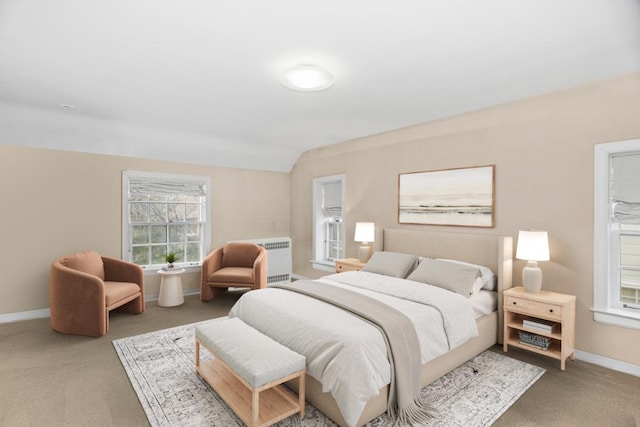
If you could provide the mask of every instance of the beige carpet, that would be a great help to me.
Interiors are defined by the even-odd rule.
[[[147,419],[112,344],[112,340],[226,315],[238,294],[228,294],[208,303],[201,303],[196,296],[187,297],[183,306],[169,308],[158,307],[155,302],[148,303],[146,312],[139,315],[111,314],[111,331],[102,339],[58,334],[51,330],[48,319],[40,319],[0,325],[0,426],[148,426]],[[507,355],[544,368],[548,371],[496,421],[495,426],[640,426],[640,378],[620,373],[579,361],[567,361],[567,371],[561,372],[558,361],[511,349]]]

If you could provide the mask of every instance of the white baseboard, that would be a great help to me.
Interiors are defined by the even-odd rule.
[[[48,308],[39,310],[25,311],[21,312],[4,314],[0,314],[0,324],[5,323],[9,323],[19,321],[50,317],[50,311]]]
[[[625,362],[599,355],[579,350],[575,350],[575,355],[576,359],[621,372],[640,377],[640,366]]]

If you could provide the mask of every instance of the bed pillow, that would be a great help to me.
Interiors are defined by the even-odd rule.
[[[383,252],[375,252],[371,258],[362,269],[362,271],[370,272],[398,278],[405,278],[415,269],[418,264],[418,256],[406,254],[401,253],[381,251]]]
[[[481,275],[483,283],[482,285],[482,289],[491,291],[495,291],[497,287],[497,282],[496,277],[492,270],[488,267],[456,260],[446,259],[439,259],[441,260],[448,261],[477,268],[481,271]]]
[[[481,288],[482,282],[481,272],[478,268],[444,260],[434,259],[425,259],[418,266],[407,278],[409,280],[420,282],[440,287],[467,297],[474,295]]]

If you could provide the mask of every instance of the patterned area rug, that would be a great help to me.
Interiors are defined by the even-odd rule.
[[[194,324],[173,328],[112,341],[115,348],[152,426],[244,426],[224,402],[195,371]],[[513,404],[546,370],[490,351],[486,351],[423,389],[420,398],[440,411],[428,426],[489,426]],[[311,427],[336,426],[333,422],[312,406],[307,404],[305,417],[301,421],[296,415],[276,425],[280,427],[298,426]],[[367,423],[369,427],[388,427],[393,423],[383,415]]]

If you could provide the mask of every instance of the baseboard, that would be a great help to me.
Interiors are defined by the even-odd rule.
[[[50,317],[50,311],[47,307],[47,309],[34,310],[12,313],[4,314],[0,314],[0,324],[6,323],[10,323],[18,321]]]
[[[625,362],[599,355],[579,350],[575,350],[575,359],[590,363],[610,369],[621,372],[640,377],[640,366]]]

